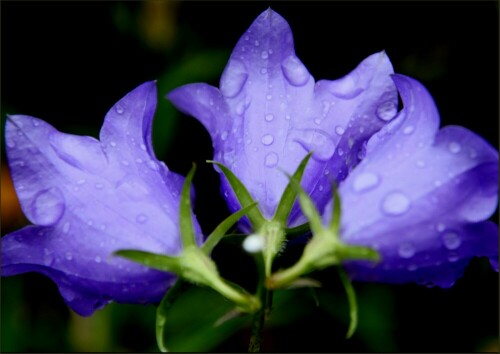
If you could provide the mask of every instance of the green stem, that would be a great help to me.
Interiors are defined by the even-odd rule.
[[[252,334],[249,345],[248,352],[260,352],[263,339],[263,333],[265,322],[271,310],[270,304],[272,303],[272,292],[268,291],[265,285],[266,274],[265,273],[265,266],[261,257],[256,257],[256,260],[259,273],[259,281],[256,295],[259,299],[262,305],[260,309],[253,315],[251,330],[252,328]]]

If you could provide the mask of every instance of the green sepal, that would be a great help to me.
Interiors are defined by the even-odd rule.
[[[287,224],[287,220],[289,216],[296,199],[297,195],[297,189],[292,185],[295,183],[300,184],[303,175],[306,167],[309,160],[312,155],[312,152],[309,152],[303,159],[294,173],[284,191],[281,197],[279,202],[275,213],[273,217],[273,221],[277,221],[285,225]]]
[[[175,283],[173,287],[170,288],[162,299],[156,311],[156,336],[157,344],[161,352],[169,352],[165,342],[164,330],[167,323],[167,313],[179,296],[188,289],[189,283],[179,278]]]
[[[211,234],[207,238],[205,242],[202,247],[203,252],[207,255],[211,253],[213,249],[225,235],[225,234],[241,217],[249,212],[253,208],[258,204],[255,202],[243,208],[229,216],[219,224]]]
[[[338,191],[335,185],[333,187],[332,185],[333,202],[332,211],[332,215],[329,227],[330,231],[335,235],[339,235],[341,210],[340,195],[339,197]]]
[[[347,339],[351,338],[355,331],[357,327],[358,321],[358,312],[357,301],[355,291],[351,281],[342,267],[338,266],[338,270],[340,277],[345,289],[348,300],[350,312],[350,322],[348,330],[346,337]]]
[[[193,166],[190,170],[184,181],[182,189],[179,211],[179,225],[182,242],[184,248],[187,248],[191,246],[196,246],[194,226],[193,225],[191,207],[191,199],[190,192],[192,180],[196,169],[196,167],[193,163]]]
[[[298,194],[300,204],[302,211],[307,218],[308,219],[310,228],[313,234],[321,232],[323,228],[322,224],[321,217],[314,204],[312,200],[305,192],[302,188],[299,183],[291,178],[290,183],[294,188]]]
[[[165,255],[157,254],[149,252],[136,250],[117,250],[114,254],[142,264],[151,268],[167,272],[171,272],[175,273],[180,274],[181,270],[180,262],[178,257],[173,257]]]
[[[289,239],[293,239],[297,237],[302,236],[310,232],[310,227],[308,222],[292,228],[286,228],[285,231],[286,237]]]
[[[212,163],[216,165],[221,169],[232,188],[242,208],[244,208],[253,204],[257,202],[252,198],[252,197],[246,188],[236,175],[225,166],[217,161],[207,160],[208,163]],[[248,212],[247,216],[255,231],[263,225],[266,220],[258,208],[254,208]]]

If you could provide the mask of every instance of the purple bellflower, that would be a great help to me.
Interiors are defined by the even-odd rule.
[[[203,83],[189,84],[173,90],[167,96],[177,108],[199,120],[210,133],[214,148],[214,160],[227,166],[243,183],[257,202],[264,217],[271,219],[282,194],[289,181],[284,172],[292,174],[309,151],[314,151],[303,177],[302,185],[322,210],[331,197],[331,180],[339,181],[344,179],[350,169],[356,165],[362,157],[364,144],[370,136],[397,114],[397,92],[390,76],[393,71],[391,63],[384,52],[373,54],[360,63],[352,72],[340,79],[333,81],[323,80],[316,82],[295,54],[292,33],[287,21],[269,8],[259,16],[239,40],[221,77],[219,89]],[[222,190],[232,211],[237,210],[240,206],[227,180],[222,176]],[[288,226],[295,226],[306,221],[296,204],[288,220]]]
[[[177,256],[182,250],[178,222],[178,209],[183,177],[171,172],[155,157],[151,140],[151,126],[157,99],[156,82],[147,82],[126,95],[107,113],[100,135],[100,141],[90,137],[62,133],[40,119],[22,115],[9,116],[6,125],[6,150],[16,191],[25,215],[34,224],[2,237],[2,277],[33,271],[46,275],[56,283],[65,302],[78,314],[88,316],[111,301],[126,303],[144,303],[159,302],[176,277],[170,273],[160,272],[112,254],[119,249],[134,249]],[[198,225],[194,219],[197,241],[201,244],[201,233]]]
[[[404,107],[397,117],[385,126],[368,141],[365,157],[338,188],[342,204],[340,236],[345,243],[373,247],[381,254],[382,261],[376,264],[365,261],[350,261],[346,265],[352,279],[397,283],[414,282],[431,286],[450,287],[462,274],[470,259],[476,256],[488,256],[491,264],[498,272],[498,226],[487,220],[496,210],[498,198],[498,152],[483,139],[465,128],[457,126],[448,126],[438,130],[440,121],[438,112],[431,96],[420,83],[406,76],[394,74],[393,78],[403,102]],[[325,210],[331,209],[331,203]]]

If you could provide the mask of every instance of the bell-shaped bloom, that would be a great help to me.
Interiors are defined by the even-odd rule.
[[[383,261],[375,265],[365,261],[348,262],[347,267],[353,279],[397,283],[414,282],[431,286],[449,287],[461,276],[470,259],[476,256],[489,257],[491,264],[498,272],[498,226],[486,220],[496,211],[498,198],[498,152],[483,139],[465,128],[457,126],[448,126],[439,130],[440,118],[432,97],[419,82],[401,75],[394,75],[394,80],[401,96],[404,107],[397,117],[369,140],[366,149],[366,156],[341,184],[339,190],[342,204],[341,237],[347,243],[372,247],[379,251]]]
[[[316,82],[295,53],[292,33],[287,21],[269,8],[258,17],[240,39],[233,51],[221,77],[219,88],[201,83],[185,85],[170,92],[167,97],[182,111],[197,118],[210,133],[214,148],[214,159],[228,167],[243,183],[256,201],[265,217],[272,218],[288,180],[285,173],[292,174],[309,151],[314,151],[303,178],[302,185],[323,210],[331,195],[331,180],[341,181],[362,157],[365,141],[397,114],[397,92],[390,76],[393,71],[391,63],[384,52],[373,54],[360,63],[352,72],[340,79],[333,81],[323,80]],[[226,179],[222,177],[222,190],[232,210],[239,209],[240,205]],[[304,221],[297,204],[290,214],[289,227]]]
[[[65,302],[80,315],[89,315],[111,301],[126,303],[147,303],[159,301],[175,279],[174,275],[154,270],[112,254],[119,249],[134,249],[171,255],[176,255],[182,250],[178,224],[178,209],[183,178],[172,172],[155,157],[151,140],[151,126],[157,99],[156,84],[148,81],[128,94],[107,113],[100,135],[100,141],[90,137],[62,133],[40,119],[22,115],[9,116],[6,125],[6,150],[15,187],[24,213],[33,224],[2,238],[2,277],[33,271],[46,275],[56,283]],[[201,235],[197,223],[198,239],[201,243]]]

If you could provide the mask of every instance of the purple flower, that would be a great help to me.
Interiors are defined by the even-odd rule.
[[[488,256],[493,267],[498,271],[498,226],[486,220],[496,211],[498,196],[498,152],[483,139],[463,127],[449,126],[439,130],[439,115],[431,96],[421,84],[410,78],[400,75],[393,76],[403,102],[404,108],[399,115],[368,141],[365,157],[340,186],[339,193],[342,203],[341,238],[347,243],[372,247],[379,251],[382,261],[376,265],[365,261],[348,262],[347,267],[353,279],[397,283],[412,282],[449,288],[463,272],[470,259],[476,256]]]
[[[63,134],[42,120],[22,115],[8,116],[6,127],[7,154],[15,187],[25,214],[34,225],[25,227],[2,238],[2,277],[33,271],[41,273],[51,278],[57,285],[66,303],[80,315],[88,316],[111,301],[126,303],[147,303],[159,301],[176,278],[171,274],[154,270],[112,254],[119,249],[135,249],[175,256],[182,250],[178,224],[178,207],[183,178],[169,171],[167,167],[155,157],[151,141],[151,126],[157,99],[155,82],[148,82],[135,89],[118,102],[107,114],[100,135],[100,141],[90,137]],[[196,223],[199,242],[201,234]]]
[[[397,92],[389,75],[393,72],[390,61],[384,52],[373,54],[360,63],[357,68],[343,78],[333,81],[324,80],[316,82],[295,54],[292,32],[287,22],[270,8],[261,14],[239,40],[221,77],[219,89],[203,83],[186,85],[172,91],[168,97],[180,110],[198,119],[210,133],[214,145],[215,160],[229,167],[248,189],[253,198],[259,202],[259,206],[264,216],[270,219],[276,210],[277,204],[288,182],[285,172],[292,174],[309,150],[315,151],[303,177],[302,185],[322,210],[331,196],[331,180],[342,181],[350,169],[358,163],[363,156],[363,143],[397,114]],[[222,190],[232,211],[241,207],[226,179],[222,177]],[[305,221],[297,205],[290,214],[289,225],[293,226]]]

